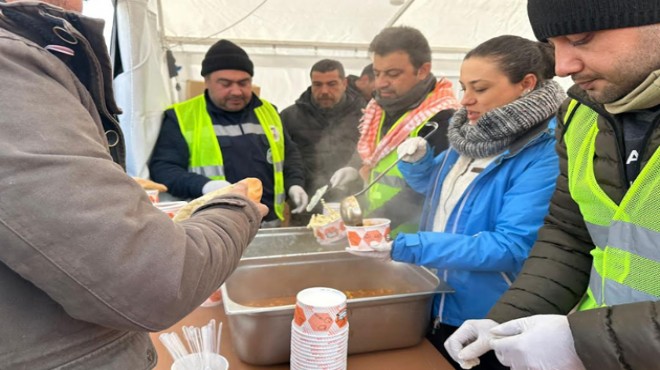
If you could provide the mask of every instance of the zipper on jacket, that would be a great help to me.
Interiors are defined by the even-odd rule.
[[[438,312],[433,324],[432,334],[435,334],[436,329],[442,322],[442,316],[443,316],[446,293],[442,293],[441,295]],[[448,270],[445,269],[443,272],[443,281],[447,283],[448,275]]]
[[[512,285],[512,281],[511,280],[506,273],[507,272],[503,272],[499,273],[501,274],[504,280],[508,286],[510,286]]]
[[[428,216],[432,215],[430,210],[433,202],[434,195],[438,187],[440,177],[446,164],[447,159],[449,154],[453,151],[452,147],[448,148],[435,178],[433,187],[430,193],[431,197],[426,197],[425,206],[429,209]],[[426,230],[432,229],[432,224],[433,222],[431,217],[427,217],[426,225],[424,225]],[[438,196],[438,202],[440,202],[440,198]],[[429,223],[431,223],[431,227],[429,227]]]
[[[470,195],[477,182],[487,174],[491,172],[495,167],[500,165],[504,159],[512,158],[513,157],[520,153],[529,146],[533,145],[538,139],[546,133],[545,131],[540,133],[536,136],[528,141],[524,146],[514,153],[505,152],[500,155],[494,159],[492,163],[483,170],[470,184],[466,190],[466,194],[463,195],[459,209],[453,224],[452,233],[456,233],[457,225],[459,220],[466,202]]]
[[[660,114],[659,114],[651,125],[651,126],[648,130],[644,138],[642,147],[639,156],[640,162],[640,166],[638,169],[638,175],[642,171],[644,166],[641,165],[641,163],[647,150],[649,142],[660,121]],[[628,184],[628,187],[630,187],[630,184]]]

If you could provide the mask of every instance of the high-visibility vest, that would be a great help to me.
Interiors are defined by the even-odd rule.
[[[582,310],[642,301],[656,301],[660,299],[660,285],[658,281],[660,274],[660,150],[656,150],[618,205],[603,191],[595,177],[593,161],[598,130],[598,114],[590,108],[573,100],[570,104],[565,120],[567,126],[564,138],[566,144],[568,160],[568,181],[570,194],[579,207],[595,247],[591,252],[593,261],[588,290],[578,309]]]
[[[366,214],[367,216],[383,206],[400,192],[407,184],[398,168],[396,166],[388,172],[375,184],[368,190],[367,195],[369,205]],[[370,182],[381,173],[385,171],[389,166],[397,160],[397,153],[395,149],[378,162],[374,168],[370,171]],[[418,231],[418,224],[412,223],[406,223],[397,226],[390,232],[393,237],[402,232],[407,233],[413,233]],[[409,137],[416,137],[420,131],[431,117],[430,117],[410,133]],[[380,141],[381,130],[385,117],[384,112],[379,123],[378,134],[376,140],[376,146]],[[388,132],[394,130],[410,113],[406,113],[395,122]]]
[[[182,133],[189,147],[190,158],[188,171],[199,174],[214,180],[225,180],[225,176],[222,152],[210,117],[207,111],[205,96],[202,94],[184,102],[178,103],[171,106],[175,113]],[[261,98],[262,105],[254,109],[257,118],[268,140],[272,156],[274,175],[274,210],[279,219],[284,219],[284,206],[285,198],[283,168],[285,154],[283,129],[279,115],[273,106]]]

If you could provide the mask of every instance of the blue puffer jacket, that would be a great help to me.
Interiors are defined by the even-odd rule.
[[[526,135],[497,157],[468,187],[456,205],[447,221],[446,232],[432,232],[433,222],[440,198],[442,183],[460,155],[451,148],[434,158],[430,152],[421,160],[413,164],[402,162],[398,166],[409,185],[418,192],[426,195],[420,226],[421,231],[415,234],[399,234],[392,246],[392,258],[397,261],[412,263],[438,270],[438,276],[455,289],[455,293],[439,295],[434,300],[433,317],[448,325],[459,326],[466,320],[484,318],[489,310],[514,279],[521,268],[537,236],[537,231],[543,223],[559,170],[557,156],[554,149],[555,140],[549,126],[545,124]]]

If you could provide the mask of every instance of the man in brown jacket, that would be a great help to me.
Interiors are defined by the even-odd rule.
[[[145,191],[123,171],[123,140],[115,116],[119,111],[113,100],[110,64],[102,34],[103,23],[41,2],[13,2],[0,3],[0,181],[0,369],[152,369],[158,358],[147,333],[168,328],[201,304],[235,268],[244,250],[256,233],[266,208],[245,198],[245,189],[212,199],[193,214],[189,220],[176,224],[151,204]],[[79,12],[82,0],[64,1],[57,3]]]
[[[502,363],[514,369],[657,369],[660,355],[660,144],[660,7],[657,0],[528,0],[528,13],[536,37],[555,46],[557,76],[571,76],[575,83],[568,93],[569,97],[558,113],[557,147],[561,171],[545,223],[519,277],[488,314],[489,319],[467,321],[445,344],[452,357],[466,369],[478,364],[480,355],[492,349]]]

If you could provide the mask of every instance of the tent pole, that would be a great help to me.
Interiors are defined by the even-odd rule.
[[[159,30],[159,36],[161,47],[165,52],[169,48],[165,46],[164,17],[163,15],[162,2],[161,0],[156,0],[157,6],[157,15]],[[169,94],[170,102],[174,102],[178,100],[178,96],[174,90],[172,84],[171,78],[167,78],[167,83]],[[161,57],[161,61],[165,58]]]
[[[409,0],[404,4],[403,4],[395,14],[386,24],[384,28],[390,27],[394,25],[404,13],[405,13],[415,0]]]

